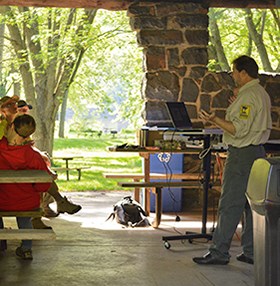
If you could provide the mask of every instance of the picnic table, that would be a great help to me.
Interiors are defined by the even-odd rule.
[[[53,177],[47,172],[42,170],[0,170],[0,183],[50,183],[53,181]],[[34,229],[0,229],[0,250],[5,250],[7,247],[6,240],[9,239],[55,239],[56,236],[53,230],[47,229],[42,230]],[[38,217],[42,216],[42,209],[30,211],[0,211],[0,217],[14,217],[25,216]]]
[[[52,182],[53,178],[45,171],[39,170],[1,170],[0,173],[0,183],[43,183]]]
[[[65,167],[53,167],[52,169],[55,171],[66,171],[67,182],[68,180],[69,182],[69,171],[72,170],[77,170],[78,172],[78,178],[80,181],[81,175],[81,170],[89,167],[69,167],[69,161],[73,161],[75,159],[79,159],[83,158],[83,156],[69,155],[62,155],[64,156],[53,157],[50,159],[55,160],[64,160],[65,162]]]

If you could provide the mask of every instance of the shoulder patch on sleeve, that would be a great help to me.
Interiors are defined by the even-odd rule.
[[[240,108],[239,118],[242,119],[248,119],[249,115],[250,115],[250,111],[251,107],[248,105],[242,105]]]

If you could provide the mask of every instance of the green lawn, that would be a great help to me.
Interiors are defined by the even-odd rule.
[[[83,156],[83,158],[78,158],[72,161],[69,161],[69,167],[74,166],[89,166],[91,169],[82,170],[82,176],[79,182],[77,178],[77,171],[70,171],[70,180],[67,182],[65,172],[59,171],[57,181],[60,191],[82,191],[105,190],[121,190],[116,180],[103,178],[102,173],[107,172],[141,172],[141,159],[138,154],[130,153],[118,153],[110,152],[105,149],[109,146],[118,145],[125,143],[135,144],[134,133],[119,133],[114,136],[110,134],[103,134],[99,139],[96,134],[91,137],[81,138],[55,139],[54,146],[53,157],[60,157],[64,155],[72,155]],[[65,168],[65,162],[61,160],[54,160],[53,165],[57,167],[61,166]]]

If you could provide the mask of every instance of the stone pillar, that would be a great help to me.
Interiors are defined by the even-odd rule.
[[[144,118],[148,126],[156,125],[161,126],[171,124],[165,107],[163,101],[183,101],[190,104],[194,108],[190,109],[191,117],[196,117],[196,106],[200,106],[199,98],[202,80],[207,71],[208,57],[207,53],[208,37],[208,10],[197,3],[143,3],[139,2],[130,6],[128,12],[132,29],[137,32],[137,39],[140,46],[143,47],[144,59],[144,72],[143,87],[142,91],[146,106],[145,107]]]

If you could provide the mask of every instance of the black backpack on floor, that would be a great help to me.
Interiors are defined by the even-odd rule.
[[[114,206],[113,212],[110,215],[107,220],[108,220],[112,217],[119,223],[126,226],[130,226],[134,227],[141,226],[149,226],[150,224],[147,218],[146,219],[146,214],[145,212],[139,203],[131,198],[131,196],[126,196],[121,200],[117,202]]]

